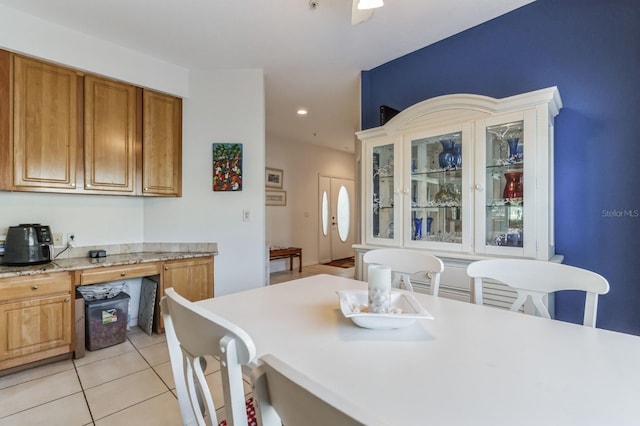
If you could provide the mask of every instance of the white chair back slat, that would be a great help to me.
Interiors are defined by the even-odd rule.
[[[376,249],[366,252],[363,257],[364,264],[377,264],[387,266],[392,269],[392,283],[394,287],[399,287],[401,281],[408,291],[413,291],[413,287],[410,278],[413,275],[423,272],[426,278],[430,277],[430,294],[437,296],[439,292],[440,276],[444,269],[444,264],[439,258],[428,253],[415,250],[390,248],[388,249]]]
[[[223,318],[203,309],[177,294],[173,288],[168,288],[160,302],[170,356],[172,371],[174,376],[182,419],[185,425],[218,425],[215,409],[205,378],[206,361],[205,356],[210,355],[220,359],[226,419],[228,425],[247,425],[242,370],[242,366],[251,363],[255,358],[256,352],[254,343],[245,331]]]
[[[556,291],[569,290],[578,290],[586,292],[585,307],[583,322],[585,326],[595,327],[597,314],[598,295],[605,294],[609,291],[609,283],[604,277],[592,271],[557,263],[525,259],[491,259],[472,262],[467,269],[467,273],[474,281],[474,303],[483,304],[482,289],[482,279],[489,279],[498,281],[515,289],[518,295],[511,308],[512,312],[519,310],[528,298],[532,301],[539,316],[550,318],[550,314],[543,301],[545,296]]]

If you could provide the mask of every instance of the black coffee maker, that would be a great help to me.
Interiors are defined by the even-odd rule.
[[[9,227],[7,233],[5,241],[5,251],[4,256],[0,257],[3,265],[14,266],[24,266],[38,264],[42,264],[50,262],[53,249],[52,240],[52,235],[49,226],[37,224],[19,224],[21,225]]]

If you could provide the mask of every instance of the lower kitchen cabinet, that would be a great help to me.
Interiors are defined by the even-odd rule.
[[[70,273],[45,274],[36,276],[26,276],[3,280],[0,289],[0,369],[4,369],[71,352],[73,323],[72,283]]]
[[[164,325],[159,304],[160,299],[164,296],[164,290],[167,288],[174,288],[180,295],[193,302],[213,297],[214,291],[213,266],[213,257],[205,257],[203,258],[198,258],[175,260],[164,262],[162,274],[160,293],[156,300],[155,317],[155,326],[154,330],[158,333],[164,333]]]
[[[75,286],[94,284],[140,277],[160,277],[155,309],[155,332],[162,333],[164,329],[160,313],[159,300],[164,294],[164,288],[174,287],[179,294],[192,301],[214,297],[213,256],[108,266],[51,273],[19,276],[0,279],[0,371],[61,355],[69,354],[75,350]]]
[[[213,259],[209,257],[207,258],[186,259],[180,260],[168,261],[164,263],[163,274],[163,295],[164,289],[172,287],[182,296],[191,301],[197,301],[213,297]]]

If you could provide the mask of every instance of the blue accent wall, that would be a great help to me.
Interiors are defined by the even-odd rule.
[[[533,3],[437,43],[362,73],[362,120],[364,129],[379,126],[379,105],[385,105],[400,110],[431,97],[454,93],[474,93],[500,98],[551,86],[558,86],[564,106],[555,120],[555,198],[556,252],[565,256],[564,263],[598,272],[610,281],[611,291],[599,299],[598,327],[640,335],[640,0],[538,0]],[[578,293],[564,292],[556,296],[556,318],[581,324],[584,298]]]

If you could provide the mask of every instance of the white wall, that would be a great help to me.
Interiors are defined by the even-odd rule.
[[[8,226],[29,222],[49,224],[54,232],[74,232],[79,246],[88,245],[149,242],[218,242],[219,255],[215,261],[215,295],[264,285],[264,95],[263,72],[258,70],[214,72],[199,71],[191,73],[187,69],[42,21],[0,5],[0,47],[180,96],[193,95],[183,101],[183,197],[148,199],[132,197],[0,192],[0,234],[4,234]],[[228,142],[244,143],[244,190],[236,193],[212,193],[211,142]],[[245,208],[251,211],[251,222],[242,222],[242,212]]]
[[[348,153],[313,145],[268,140],[266,147],[266,166],[284,170],[283,189],[287,191],[287,205],[283,207],[277,206],[266,206],[266,243],[284,246],[296,246],[303,248],[303,265],[317,264],[319,259],[318,251],[320,218],[319,219],[318,175],[350,179],[355,179],[355,154]],[[279,271],[288,268],[287,261],[271,261],[271,271]]]
[[[138,52],[60,26],[0,5],[0,47],[39,58],[128,82],[136,85],[170,93],[185,98],[189,93],[188,70],[177,65],[164,62]]]
[[[214,241],[218,243],[219,254],[215,260],[215,294],[219,295],[264,285],[264,158],[265,154],[264,133],[264,87],[262,71],[248,70],[244,71],[191,72],[191,97],[184,102],[183,167],[183,197],[176,199],[145,199],[144,217],[146,242],[178,241],[183,240],[197,242]],[[232,143],[243,143],[243,188],[241,192],[212,192],[212,146],[214,142]],[[243,222],[242,210],[250,210],[250,222]]]

